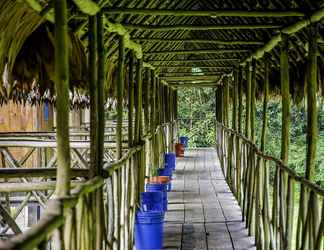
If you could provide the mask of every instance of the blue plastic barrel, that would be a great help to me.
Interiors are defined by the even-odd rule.
[[[144,211],[164,211],[163,208],[163,196],[164,198],[163,192],[159,191],[150,191],[148,192],[142,192],[141,195],[141,210]]]
[[[147,192],[158,191],[163,192],[163,210],[166,211],[167,211],[167,206],[168,202],[167,197],[167,184],[157,183],[147,183],[146,186],[146,190]]]
[[[188,143],[189,139],[187,136],[180,136],[179,139],[180,143],[184,145],[185,149],[186,148],[188,147]]]
[[[135,218],[135,246],[137,250],[159,250],[163,248],[163,230],[164,212],[160,211],[151,211],[149,212],[137,211]]]
[[[170,168],[174,170],[176,166],[176,157],[175,153],[165,153],[164,160],[165,158],[165,166],[168,168]]]
[[[171,179],[173,171],[173,169],[169,168],[160,168],[162,169],[158,169],[157,172],[159,176],[169,176],[170,178]]]

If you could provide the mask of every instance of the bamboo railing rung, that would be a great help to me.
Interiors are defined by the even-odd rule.
[[[324,189],[304,178],[298,175],[281,161],[260,151],[253,142],[249,140],[235,130],[229,128],[217,122],[216,145],[217,152],[224,172],[226,177],[230,173],[234,173],[235,176],[231,178],[226,178],[231,189],[234,190],[239,203],[243,211],[243,217],[250,234],[255,236],[257,249],[310,249],[323,250],[324,246],[323,242],[324,240],[323,230],[324,220]],[[239,172],[231,162],[235,162],[239,164]],[[299,205],[299,213],[296,213],[296,209],[298,203],[306,205],[303,206]],[[236,143],[236,149],[233,151],[233,137]],[[274,176],[271,178],[272,167],[274,167]]]

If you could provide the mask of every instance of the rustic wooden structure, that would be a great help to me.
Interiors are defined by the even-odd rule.
[[[243,210],[243,217],[250,234],[255,236],[257,249],[324,249],[324,190],[314,183],[317,131],[317,98],[324,94],[322,43],[324,9],[322,1],[260,1],[194,1],[190,0],[162,1],[99,1],[83,0],[21,1],[9,0],[0,2],[0,71],[1,75],[0,104],[10,102],[34,105],[46,102],[56,106],[56,131],[16,133],[0,133],[1,164],[0,175],[7,183],[0,183],[0,193],[5,193],[0,208],[0,213],[6,224],[2,234],[11,231],[14,236],[0,242],[0,249],[45,249],[50,246],[56,249],[133,249],[134,214],[137,206],[139,193],[143,191],[146,178],[155,173],[157,168],[163,166],[163,153],[173,150],[177,132],[177,89],[181,87],[215,87],[216,148],[225,178]],[[291,101],[301,101],[305,87],[308,113],[306,169],[305,177],[298,176],[287,165],[289,154],[289,114]],[[267,103],[270,93],[282,97],[282,123],[281,160],[265,155],[267,119]],[[41,219],[23,234],[15,220],[31,198],[46,209]],[[90,108],[90,123],[86,123],[76,131],[69,126],[69,108],[80,110]],[[260,148],[256,147],[255,120],[255,104],[263,92],[263,125]],[[24,196],[17,211],[10,213],[10,197],[16,192],[23,192]],[[44,157],[39,166],[27,167],[26,163],[35,152],[43,150]],[[105,122],[105,107],[110,108],[116,104],[116,121]],[[11,152],[14,148],[29,148],[21,159],[16,159]],[[275,179],[270,179],[269,164],[275,167]]]

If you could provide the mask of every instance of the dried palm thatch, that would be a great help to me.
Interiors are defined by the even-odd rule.
[[[0,9],[0,73],[2,76],[0,90],[0,101],[4,102],[11,99],[17,102],[24,102],[28,101],[33,104],[44,100],[55,101],[54,94],[54,26],[43,18],[24,3],[10,0],[0,2]],[[76,98],[76,96],[81,96],[87,91],[87,69],[85,49],[79,38],[74,34],[70,32],[69,36],[70,54],[69,58],[70,64],[70,87],[74,101],[83,101],[88,98]]]

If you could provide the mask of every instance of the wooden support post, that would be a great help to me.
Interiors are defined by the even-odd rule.
[[[263,88],[263,119],[262,123],[261,142],[261,151],[264,152],[265,150],[265,145],[267,126],[268,121],[267,112],[268,99],[269,85],[269,60],[268,56],[266,56],[265,61],[265,78]]]
[[[104,92],[105,70],[105,62],[104,39],[103,18],[103,14],[101,11],[96,15],[97,21],[97,48],[98,52],[97,71],[97,103],[98,117],[97,134],[98,138],[97,145],[97,151],[98,159],[96,170],[97,175],[101,175],[103,166],[104,148],[105,121],[104,98],[105,100]],[[95,203],[95,209],[96,233],[95,237],[96,241],[96,250],[100,250],[102,247],[104,227],[105,223],[104,222],[103,192],[101,188],[96,191],[94,195]]]
[[[128,74],[129,72],[128,83],[128,145],[130,149],[133,145],[134,135],[134,125],[133,121],[134,115],[133,117],[134,111],[134,86],[135,82],[134,77],[134,55],[132,51],[130,51],[129,64],[129,69]]]
[[[238,95],[238,77],[239,73],[238,69],[235,69],[234,74],[233,91],[233,98],[232,119],[232,126],[233,130],[237,130],[238,125],[237,122],[237,113]]]
[[[151,123],[151,133],[153,134],[156,127],[156,115],[155,117],[156,109],[156,77],[154,76],[154,72],[152,72],[151,75],[151,83],[152,85],[151,90],[152,88],[151,95],[151,99],[150,97],[151,105],[151,115],[150,113],[151,119],[150,117]]]
[[[143,125],[142,118],[143,118],[142,111],[143,104],[142,99],[142,77],[143,65],[143,61],[144,60],[140,59],[137,61],[136,74],[136,82],[137,84],[136,89],[137,101],[135,109],[136,117],[136,127],[135,136],[136,144],[140,143],[140,139],[143,134],[142,129],[142,123]]]
[[[245,136],[250,139],[250,134],[251,136],[250,129],[250,125],[251,103],[251,88],[252,74],[252,70],[250,62],[247,66],[247,76],[246,95],[246,105],[245,126]]]
[[[57,174],[56,193],[58,197],[63,197],[69,194],[70,186],[70,157],[69,134],[69,109],[70,105],[69,100],[69,66],[68,57],[69,53],[68,48],[68,36],[67,13],[67,4],[65,0],[55,0],[54,4],[55,14],[55,86],[57,98],[56,101],[57,119],[56,117],[57,125],[57,149],[58,167]]]
[[[229,106],[230,94],[229,79],[226,79],[225,85],[224,88],[224,101],[225,107],[224,112],[225,110],[224,116],[225,126],[229,126]]]
[[[150,124],[149,107],[150,92],[151,70],[148,68],[146,68],[145,73],[145,80],[144,103],[144,119],[145,129],[145,133],[149,133]]]
[[[281,50],[280,61],[281,83],[282,108],[282,124],[281,147],[281,159],[284,164],[288,164],[289,141],[290,121],[290,104],[289,81],[289,76],[288,53],[288,35],[282,35]]]
[[[308,66],[307,89],[307,144],[306,167],[305,177],[309,180],[314,182],[315,174],[316,150],[318,134],[317,106],[317,100],[316,96],[317,86],[317,58],[318,54],[317,45],[317,39],[316,39],[318,35],[316,26],[312,26],[308,28],[309,34],[309,45]]]
[[[242,69],[243,68],[239,67],[238,80],[238,132],[241,133],[242,133],[242,123],[243,105],[243,90],[242,73]]]
[[[123,36],[119,36],[119,49],[118,68],[117,89],[117,117],[116,138],[116,145],[117,159],[120,159],[122,156],[122,136],[123,114],[123,99],[124,79],[124,75],[125,47],[124,38]]]
[[[105,122],[105,114],[104,103],[105,97],[104,93],[105,73],[105,57],[104,40],[103,17],[101,10],[97,15],[97,31],[98,35],[97,39],[98,59],[98,71],[97,82],[98,86],[97,88],[98,92],[97,96],[98,100],[97,99],[98,111],[98,164],[97,168],[99,173],[101,172],[103,163],[104,145]]]
[[[251,120],[250,124],[251,126],[251,138],[252,142],[255,142],[255,123],[256,105],[256,61],[253,57],[252,62],[252,69],[251,88],[251,114],[250,116]]]
[[[89,37],[89,51],[88,53],[89,57],[88,61],[89,65],[89,85],[90,107],[90,140],[91,138],[90,147],[90,177],[96,176],[98,172],[97,165],[99,161],[98,148],[97,149],[98,141],[98,93],[97,78],[98,74],[97,65],[97,24],[95,16],[89,16],[89,29],[88,33]]]

